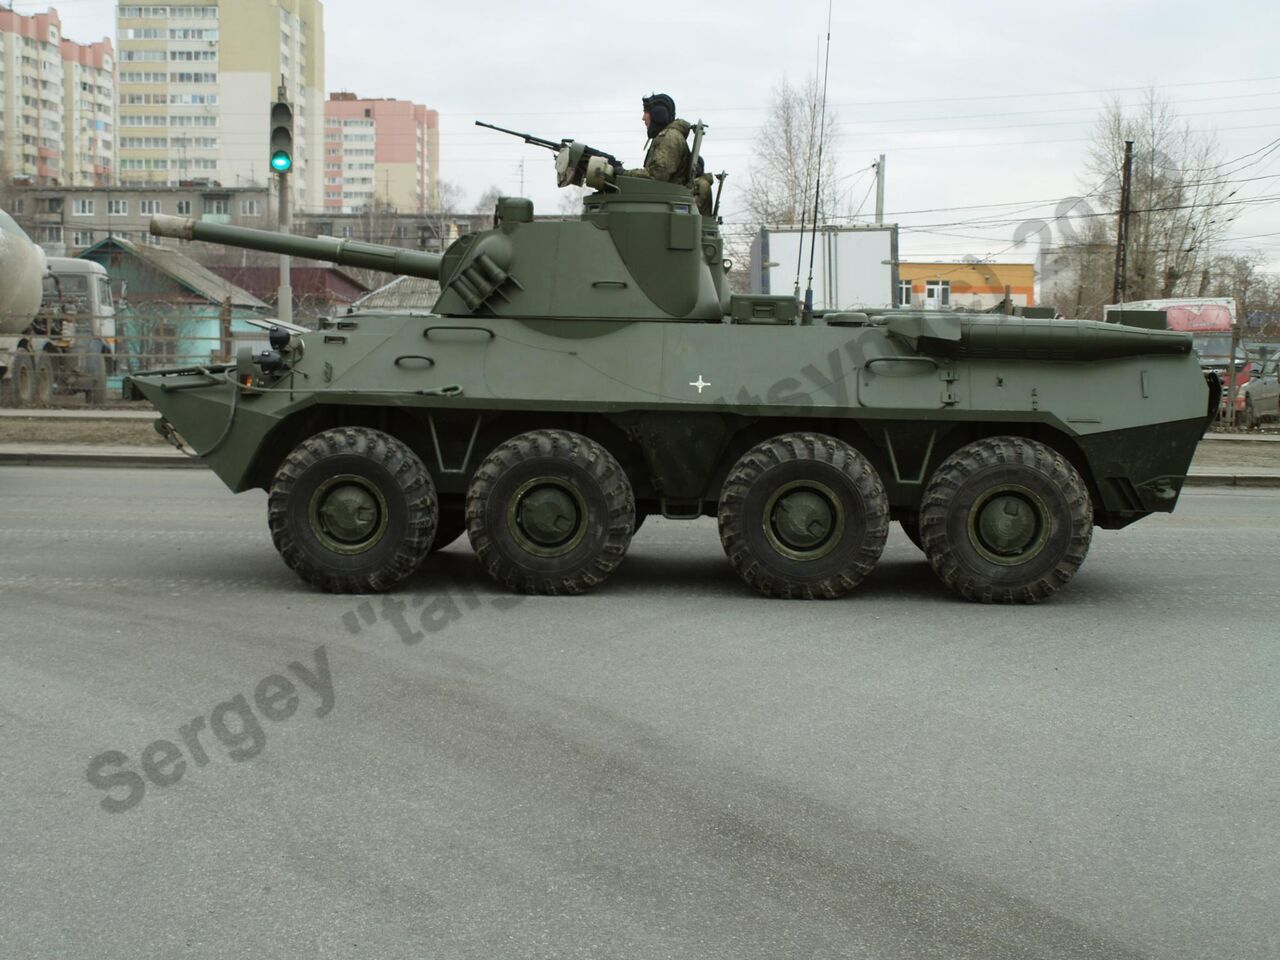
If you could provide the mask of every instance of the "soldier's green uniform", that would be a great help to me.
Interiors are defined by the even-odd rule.
[[[693,125],[675,117],[675,102],[665,94],[652,94],[642,99],[649,138],[643,167],[619,171],[624,175],[646,178],[690,186],[700,213],[704,216],[711,216],[711,178],[704,174],[694,178],[691,166],[692,155],[686,139]]]
[[[689,180],[691,151],[687,143],[687,137],[692,125],[682,119],[675,119],[660,130],[650,141],[642,168],[625,170],[623,175],[649,178],[662,181],[687,184]]]

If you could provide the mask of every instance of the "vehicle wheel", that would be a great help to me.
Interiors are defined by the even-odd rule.
[[[273,541],[288,566],[306,581],[330,593],[382,592],[393,588],[416,570],[427,554],[435,534],[438,510],[435,487],[422,461],[407,446],[388,434],[365,427],[329,429],[302,442],[289,454],[275,475],[269,495],[269,520]]]
[[[731,563],[743,580],[764,595],[786,598],[835,598],[849,593],[869,573],[885,548],[890,514],[886,493],[876,471],[861,454],[845,442],[820,434],[795,433],[778,436],[748,450],[730,471],[720,497],[718,515],[721,541]]]
[[[1092,533],[1092,510],[1088,491],[1077,470],[1058,453],[1040,442],[1009,436],[979,440],[956,451],[939,466],[927,486],[920,516],[920,531],[926,555],[941,581],[966,599],[986,603],[1034,603],[1045,599],[1070,580],[1086,556]]]
[[[55,373],[52,358],[46,353],[40,353],[34,357],[34,388],[33,405],[41,407],[46,407],[50,405],[52,399]]]
[[[1253,430],[1258,427],[1259,421],[1251,397],[1246,397],[1245,401],[1245,405],[1242,417],[1242,425],[1245,430]]]
[[[918,511],[911,511],[902,515],[899,523],[903,531],[914,545],[923,551],[923,542],[920,535],[919,524],[919,520],[920,516]]]
[[[86,392],[86,401],[93,405],[102,405],[106,402],[108,356],[103,353],[91,353],[83,357],[84,370],[90,381],[90,387]]]
[[[31,355],[23,349],[14,352],[10,378],[12,382],[12,393],[16,407],[29,407],[34,404],[35,396],[35,383],[34,364]]]
[[[631,483],[614,457],[597,442],[565,430],[538,430],[522,434],[500,444],[477,468],[466,497],[466,518],[470,541],[484,569],[499,583],[515,591],[553,595],[582,593],[607,579],[621,561],[630,542],[635,507]]]
[[[434,553],[448,546],[457,540],[466,530],[465,508],[460,501],[455,505],[446,506],[441,504],[434,538],[429,552]]]

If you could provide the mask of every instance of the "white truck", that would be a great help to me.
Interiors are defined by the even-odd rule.
[[[68,258],[47,258],[8,214],[0,210],[0,406],[45,406],[55,394],[83,393],[90,403],[101,403],[106,397],[108,377],[113,367],[116,332],[114,309],[107,270],[95,262]]]

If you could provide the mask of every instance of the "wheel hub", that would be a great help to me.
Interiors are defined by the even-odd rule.
[[[814,481],[802,480],[783,485],[769,498],[765,508],[764,525],[767,538],[780,553],[796,560],[816,560],[830,552],[837,543],[844,524],[844,517],[839,500],[833,491],[824,484]]]
[[[312,496],[310,506],[310,518],[313,531],[327,548],[339,553],[352,554],[364,552],[379,541],[387,525],[386,503],[379,491],[362,478],[350,475],[332,477],[321,485]]]
[[[1017,485],[1007,485],[990,490],[974,504],[970,511],[969,530],[971,541],[980,554],[993,562],[1005,565],[1022,564],[1037,555],[1044,546],[1049,528],[1047,507],[1041,498],[1028,488]]]
[[[582,541],[587,529],[587,507],[578,491],[565,481],[559,478],[539,477],[522,484],[511,499],[508,511],[508,527],[513,537],[522,548],[535,555],[545,557],[561,556],[571,551]]]

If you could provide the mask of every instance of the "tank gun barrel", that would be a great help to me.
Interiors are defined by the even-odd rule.
[[[409,250],[393,246],[329,237],[308,238],[264,230],[240,227],[158,214],[150,220],[150,233],[155,236],[201,241],[257,250],[416,277],[438,280],[443,259],[442,255]]]

